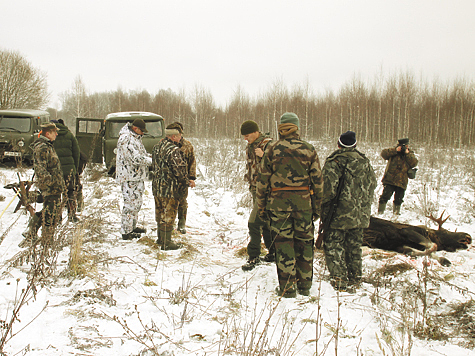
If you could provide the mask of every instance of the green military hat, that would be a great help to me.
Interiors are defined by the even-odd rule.
[[[132,122],[132,126],[134,126],[140,129],[143,133],[147,133],[146,125],[143,119],[137,118]]]
[[[295,126],[299,127],[299,120],[298,116],[294,113],[290,112],[286,112],[281,116],[280,121],[281,124],[287,123],[291,123],[297,125]]]
[[[398,145],[407,145],[409,142],[409,138],[401,138],[403,139],[398,139]]]

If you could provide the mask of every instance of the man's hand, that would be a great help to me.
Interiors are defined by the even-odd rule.
[[[262,158],[264,154],[264,152],[261,148],[257,148],[255,149],[255,153],[258,157]]]
[[[195,181],[193,180],[189,180],[189,186],[192,188],[194,188],[196,185]]]

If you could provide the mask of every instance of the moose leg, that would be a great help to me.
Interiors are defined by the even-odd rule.
[[[437,245],[424,236],[417,232],[413,229],[409,228],[405,228],[400,230],[402,236],[406,238],[411,242],[416,245],[420,246],[419,250],[423,251],[423,255],[427,255],[433,252],[437,251]]]

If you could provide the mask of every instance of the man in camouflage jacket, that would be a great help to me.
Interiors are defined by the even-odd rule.
[[[191,188],[195,188],[196,172],[196,161],[193,147],[191,143],[183,137],[183,124],[179,122],[175,122],[167,127],[171,129],[176,129],[181,133],[181,138],[178,144],[182,153],[182,155],[186,163],[187,167],[187,173],[189,181],[189,185]],[[188,185],[181,190],[185,193],[179,198],[178,205],[178,222],[177,231],[184,234],[187,232],[185,227],[187,214],[188,203],[187,205],[188,189]]]
[[[360,282],[362,274],[362,260],[361,247],[363,239],[363,229],[369,226],[369,221],[371,213],[371,205],[376,184],[375,174],[368,158],[356,149],[356,140],[355,133],[350,130],[340,136],[338,143],[338,149],[327,158],[322,171],[324,182],[321,222],[329,222],[328,228],[324,232],[324,249],[327,267],[330,273],[332,287],[338,290],[346,290],[349,283],[353,286]],[[333,215],[329,216],[331,204],[335,207]],[[341,195],[337,196],[339,190]]]
[[[272,140],[260,132],[257,123],[251,120],[247,120],[241,126],[241,134],[248,143],[246,150],[246,173],[244,178],[249,182],[249,189],[252,195],[253,207],[249,217],[248,224],[250,239],[247,248],[247,252],[249,257],[247,262],[241,267],[245,271],[252,270],[256,265],[260,263],[261,245],[262,237],[269,253],[262,259],[266,262],[275,262],[275,248],[267,222],[259,218],[257,204],[256,193],[257,177],[259,173],[260,163],[267,145]]]
[[[417,166],[418,160],[413,151],[409,149],[409,138],[398,139],[398,144],[396,147],[384,149],[381,153],[382,158],[388,161],[385,172],[383,176],[382,181],[384,188],[379,200],[378,214],[384,213],[387,203],[394,193],[393,213],[399,215],[401,206],[404,198],[408,183],[408,170]]]
[[[140,119],[136,119],[131,123],[126,124],[120,131],[117,145],[116,172],[116,180],[121,186],[124,202],[121,219],[121,229],[122,239],[127,240],[140,237],[140,234],[145,232],[145,229],[137,226],[138,216],[140,210],[143,202],[143,193],[145,189],[144,182],[147,176],[148,168],[152,163],[150,155],[146,150],[142,142],[143,134],[147,132],[144,120]]]
[[[183,157],[178,144],[181,139],[181,133],[176,129],[170,128],[170,125],[165,129],[166,137],[153,147],[152,156],[154,177],[152,183],[152,189],[154,197],[157,226],[157,244],[165,250],[179,249],[180,245],[174,243],[171,239],[174,223],[177,215],[178,203],[180,199],[188,188],[189,182],[187,171],[187,165]]]
[[[53,240],[55,228],[61,220],[62,209],[61,196],[66,190],[66,188],[61,167],[60,161],[53,146],[53,143],[58,135],[55,123],[46,123],[41,126],[41,133],[35,141],[31,145],[33,152],[33,156],[35,176],[35,185],[39,188],[44,199],[42,211],[36,213],[30,220],[29,226],[30,228],[26,241],[33,244],[36,240],[36,235],[38,230],[42,225],[42,236],[41,243],[45,246],[51,246]],[[25,246],[20,243],[21,247]]]
[[[280,125],[278,126],[279,140],[269,143],[261,163],[261,172],[257,179],[257,202],[261,219],[269,219],[276,250],[276,262],[279,285],[276,290],[278,295],[286,297],[296,297],[296,289],[303,295],[308,295],[312,284],[313,268],[314,219],[317,219],[320,213],[320,205],[322,196],[323,182],[319,160],[315,148],[310,144],[300,139],[298,130],[299,120],[295,113],[284,113],[280,119]]]

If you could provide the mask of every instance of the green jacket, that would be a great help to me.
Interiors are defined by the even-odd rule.
[[[152,190],[154,197],[161,197],[179,199],[185,194],[189,184],[189,180],[187,172],[187,166],[179,147],[176,143],[166,138],[164,138],[153,147],[152,156],[152,166],[154,175],[152,183]]]
[[[417,167],[418,161],[413,151],[409,150],[409,154],[402,154],[397,152],[396,147],[392,148],[384,149],[381,153],[382,158],[388,161],[385,172],[382,179],[382,183],[396,186],[401,188],[406,189],[408,184],[408,177],[407,172],[410,168]]]
[[[53,143],[53,146],[59,158],[64,177],[68,177],[70,175],[75,176],[79,165],[80,151],[77,139],[69,130],[66,126],[59,123],[55,123],[58,129],[58,135]]]
[[[35,178],[35,184],[40,190],[43,196],[57,195],[61,195],[65,189],[65,185],[62,171],[60,161],[53,147],[53,142],[41,134],[30,146],[33,151]]]
[[[259,132],[259,136],[253,143],[246,145],[246,173],[244,177],[245,180],[248,181],[250,190],[255,192],[257,184],[257,177],[259,173],[260,167],[260,163],[262,158],[257,156],[255,152],[255,148],[261,148],[264,152],[268,144],[271,140],[271,138],[267,137],[263,134]]]
[[[330,224],[330,228],[335,229],[344,229],[365,228],[369,226],[369,221],[371,213],[371,206],[376,185],[376,179],[375,174],[368,158],[354,147],[352,148],[342,148],[335,151],[327,158],[322,171],[324,182],[321,220],[325,221],[329,212],[330,205],[337,193],[340,177],[344,174],[343,185],[336,209],[334,213]]]
[[[259,210],[284,211],[288,212],[293,211],[307,211],[312,210],[310,190],[314,191],[317,210],[313,212],[318,215],[322,196],[322,192],[323,180],[319,161],[317,153],[314,147],[310,144],[300,139],[298,132],[295,132],[283,137],[277,141],[269,143],[261,162],[260,173],[257,179],[257,201]],[[305,190],[279,190],[279,188],[292,188],[310,188]]]

